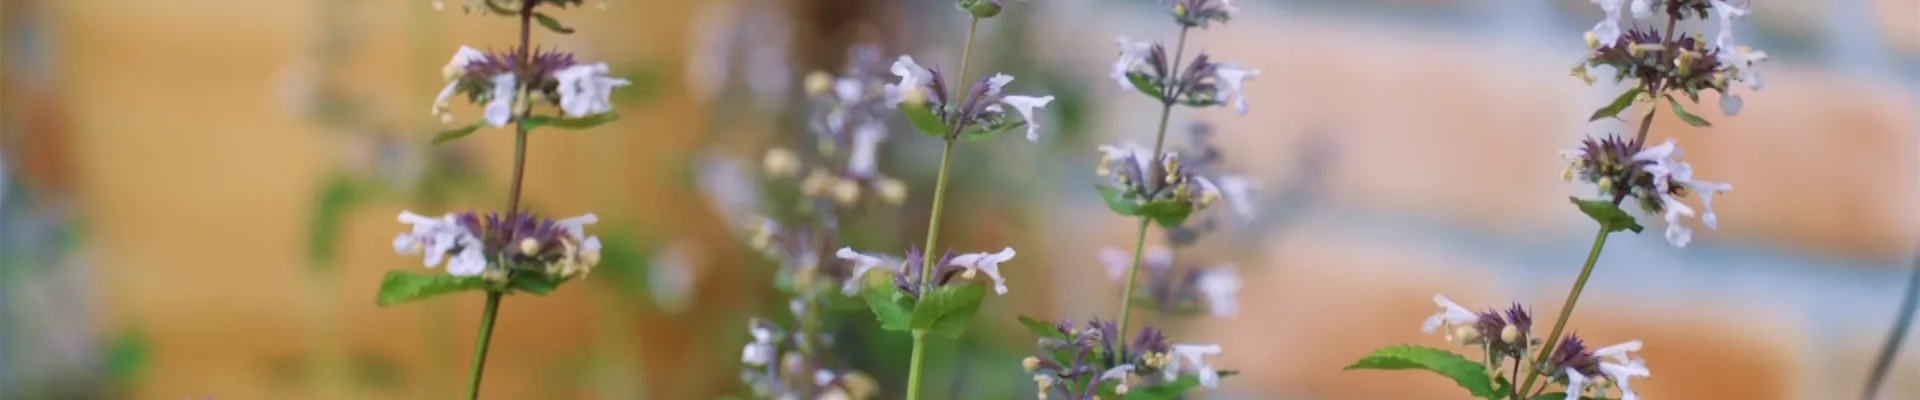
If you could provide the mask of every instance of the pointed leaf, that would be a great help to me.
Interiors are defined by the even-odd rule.
[[[1597,222],[1607,227],[1609,232],[1619,232],[1625,230],[1629,230],[1635,233],[1641,233],[1644,228],[1631,216],[1610,201],[1601,199],[1585,200],[1575,197],[1570,197],[1570,201],[1574,204],[1584,213]]]
[[[1616,118],[1618,114],[1622,112],[1633,104],[1637,97],[1644,92],[1643,88],[1635,87],[1621,94],[1610,104],[1595,111],[1588,121],[1595,121],[1606,118]]]
[[[566,281],[565,279],[557,278],[544,273],[539,273],[523,273],[514,275],[508,285],[511,289],[522,292],[543,296],[558,288],[562,284]]]
[[[479,277],[458,277],[441,273],[423,274],[401,271],[391,271],[384,278],[378,292],[378,305],[384,307],[400,303],[452,293],[486,288],[486,282]]]
[[[1451,379],[1477,397],[1487,397],[1493,394],[1493,385],[1484,365],[1446,350],[1408,345],[1398,345],[1379,349],[1344,369],[1348,370],[1363,369],[1393,370],[1420,369],[1434,372]]]
[[[1201,385],[1196,375],[1182,375],[1176,380],[1155,385],[1131,389],[1124,399],[1131,400],[1142,399],[1153,400],[1169,400],[1177,398],[1196,387]]]
[[[521,122],[523,128],[530,131],[536,128],[546,126],[571,130],[579,130],[591,128],[620,119],[617,114],[609,112],[607,113],[594,114],[578,118],[571,118],[556,116],[535,115],[524,118]]]
[[[1132,85],[1140,92],[1156,100],[1161,100],[1164,93],[1159,82],[1146,74],[1145,73],[1128,73],[1127,76]]]
[[[1063,340],[1067,339],[1067,335],[1062,333],[1057,330],[1054,323],[1046,321],[1039,320],[1025,316],[1018,316],[1019,321],[1031,331],[1035,335],[1040,338],[1045,338]]]
[[[535,12],[532,16],[538,20],[539,24],[548,29],[557,33],[564,34],[570,34],[575,32],[575,30],[565,26],[556,19],[543,13]]]
[[[898,107],[918,131],[924,135],[935,137],[945,137],[952,133],[952,127],[947,124],[924,103],[920,104],[901,103]]]
[[[1678,117],[1690,125],[1696,127],[1710,127],[1711,125],[1708,121],[1703,118],[1686,111],[1671,94],[1666,96],[1673,110]]]
[[[477,131],[485,125],[485,120],[478,120],[468,125],[456,128],[441,131],[436,133],[431,143],[436,145],[465,137]]]
[[[977,141],[991,138],[1012,130],[1025,126],[1026,121],[1003,121],[989,126],[977,126],[968,128],[962,132],[960,138],[969,141]]]
[[[1189,217],[1193,209],[1190,203],[1172,200],[1164,200],[1143,205],[1137,210],[1136,215],[1151,218],[1164,227],[1177,227]]]
[[[912,329],[928,331],[935,334],[953,338],[959,337],[978,309],[984,297],[986,286],[977,284],[958,284],[938,287],[928,291],[913,309],[910,325]]]
[[[1140,206],[1118,190],[1107,186],[1097,186],[1096,190],[1110,210],[1122,215],[1129,216],[1136,216]]]
[[[884,330],[904,332],[909,330],[913,311],[906,295],[899,292],[891,286],[883,287],[869,287],[861,293],[872,311]]]

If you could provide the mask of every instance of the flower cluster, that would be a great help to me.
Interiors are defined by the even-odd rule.
[[[1126,143],[1121,145],[1103,145],[1099,147],[1102,157],[1096,171],[1105,181],[1100,186],[1117,194],[1113,199],[1129,203],[1137,208],[1153,204],[1170,204],[1196,211],[1204,209],[1222,197],[1221,189],[1206,177],[1198,174],[1196,170],[1182,168],[1179,152],[1163,152],[1157,161],[1153,157],[1154,152],[1134,143]]]
[[[1725,116],[1737,115],[1744,105],[1741,97],[1732,92],[1731,82],[1739,82],[1758,92],[1764,84],[1755,64],[1768,60],[1767,53],[1735,42],[1733,25],[1735,20],[1751,13],[1743,0],[1593,0],[1607,15],[1586,34],[1585,41],[1591,50],[1575,68],[1574,73],[1590,82],[1594,79],[1587,75],[1587,67],[1606,65],[1616,69],[1616,82],[1631,77],[1639,80],[1649,95],[1659,95],[1664,91],[1680,91],[1697,103],[1699,90],[1710,89],[1722,94],[1720,106]],[[1720,29],[1710,48],[1704,38],[1688,35],[1674,36],[1674,22],[1691,18],[1708,19],[1710,15],[1718,17]],[[1668,15],[1668,28],[1664,33],[1649,27],[1622,30],[1619,23],[1623,6],[1631,9],[1631,20],[1650,18],[1658,8]]]
[[[1681,219],[1698,216],[1702,224],[1710,228],[1717,228],[1717,217],[1712,208],[1713,195],[1732,191],[1732,184],[1697,180],[1693,179],[1691,164],[1679,160],[1681,153],[1672,139],[1657,146],[1649,147],[1614,136],[1601,139],[1586,139],[1580,147],[1562,151],[1569,164],[1562,177],[1597,185],[1603,196],[1610,196],[1617,201],[1632,198],[1649,214],[1662,214],[1667,224],[1666,239],[1675,247],[1684,247],[1690,242],[1692,231]],[[1691,193],[1699,193],[1703,211],[1697,214],[1693,208],[1680,201]]]
[[[490,53],[462,46],[442,70],[446,85],[437,96],[430,111],[444,122],[452,121],[449,102],[454,95],[462,95],[471,102],[483,106],[483,119],[489,125],[500,127],[511,121],[519,110],[538,104],[547,104],[557,107],[567,116],[576,118],[611,112],[611,89],[631,84],[626,79],[607,77],[608,69],[606,63],[580,63],[569,53],[546,50],[531,50],[520,48]]]
[[[1033,374],[1041,400],[1055,393],[1064,394],[1068,399],[1121,398],[1134,391],[1150,391],[1162,393],[1181,393],[1195,386],[1213,388],[1218,386],[1219,379],[1236,372],[1215,369],[1205,358],[1220,355],[1223,349],[1218,344],[1170,344],[1163,332],[1150,326],[1142,327],[1130,340],[1123,336],[1119,326],[1110,321],[1093,320],[1084,327],[1076,326],[1070,319],[1052,323],[1023,318],[1030,329],[1041,336],[1038,346],[1042,355],[1023,359],[1023,368]]]
[[[1185,27],[1205,27],[1211,22],[1226,23],[1232,15],[1240,10],[1232,4],[1232,0],[1161,0],[1163,4],[1170,6],[1172,15],[1178,23]]]
[[[1182,104],[1194,107],[1207,107],[1231,104],[1238,115],[1246,115],[1249,106],[1245,94],[1245,81],[1259,77],[1260,70],[1244,68],[1234,63],[1213,62],[1207,54],[1199,54],[1183,71],[1175,71],[1177,64],[1167,56],[1164,46],[1158,43],[1138,42],[1123,36],[1115,39],[1121,51],[1118,59],[1110,66],[1109,75],[1121,89],[1128,91],[1142,91],[1168,104]]]
[[[753,341],[745,345],[742,351],[742,379],[751,389],[756,397],[772,399],[857,400],[873,398],[879,391],[878,381],[862,372],[827,365],[814,348],[831,346],[831,337],[809,337],[803,333],[787,334],[772,322],[756,319],[748,324]]]
[[[397,235],[392,244],[399,254],[422,254],[426,268],[436,267],[445,262],[449,274],[462,277],[479,276],[493,282],[504,282],[518,274],[535,273],[555,281],[584,276],[600,261],[601,244],[598,237],[584,234],[584,226],[598,221],[592,213],[558,221],[525,213],[514,213],[506,217],[493,213],[482,216],[473,212],[447,214],[436,219],[409,212],[403,212],[398,217],[399,221],[413,226],[413,231]]]
[[[805,85],[813,110],[809,118],[808,130],[817,140],[818,161],[810,169],[799,153],[777,146],[765,152],[762,163],[765,173],[775,177],[795,177],[803,170],[809,171],[799,182],[802,194],[809,197],[828,198],[843,206],[859,205],[866,199],[876,199],[887,205],[898,205],[905,200],[907,189],[903,181],[878,173],[879,148],[888,135],[885,116],[888,112],[880,49],[872,46],[858,46],[851,50],[845,75],[837,77],[823,71],[816,71],[806,78]]]
[[[490,13],[509,16],[514,15],[523,7],[532,7],[545,5],[563,8],[581,6],[586,0],[461,0],[463,13]],[[445,0],[435,0],[431,4],[436,11],[444,9]],[[608,0],[596,0],[596,6],[603,10],[607,8]]]
[[[904,259],[894,258],[889,255],[860,253],[850,248],[840,248],[835,256],[852,264],[852,273],[843,286],[843,292],[850,295],[858,292],[862,280],[866,274],[876,269],[892,273],[894,288],[913,297],[919,297],[922,289],[919,284],[925,269],[922,262],[924,254],[918,249],[909,249]],[[1008,292],[1008,288],[998,268],[1000,264],[1011,260],[1017,254],[1013,248],[1009,247],[997,252],[987,252],[960,254],[956,255],[950,252],[935,260],[929,284],[934,288],[956,283],[956,279],[973,280],[983,273],[992,281],[995,293],[1004,295]]]
[[[1128,301],[1146,304],[1162,312],[1175,313],[1192,313],[1200,310],[1200,304],[1204,302],[1209,313],[1216,317],[1230,317],[1236,315],[1238,308],[1237,297],[1243,285],[1236,268],[1231,264],[1205,268],[1190,266],[1182,271],[1175,271],[1175,252],[1166,248],[1151,248],[1144,253],[1140,263],[1147,274],[1145,292]],[[1125,282],[1127,269],[1132,265],[1129,252],[1118,248],[1108,247],[1101,250],[1099,260],[1105,265],[1110,279],[1116,282]]]
[[[1496,376],[1496,380],[1517,391],[1529,389],[1512,385],[1522,382],[1523,374],[1535,374],[1563,384],[1568,398],[1579,398],[1590,393],[1603,398],[1607,389],[1617,387],[1621,400],[1638,399],[1630,386],[1630,379],[1651,377],[1644,360],[1627,354],[1641,350],[1642,342],[1635,340],[1595,350],[1587,349],[1583,340],[1576,335],[1568,335],[1549,351],[1544,341],[1532,335],[1532,318],[1523,306],[1515,304],[1503,313],[1493,310],[1474,312],[1451,301],[1443,295],[1435,295],[1433,300],[1440,310],[1425,320],[1422,330],[1430,334],[1441,330],[1448,342],[1459,345],[1481,347],[1486,357],[1483,362],[1490,371],[1503,371],[1502,366],[1509,362],[1520,363],[1511,369],[1513,376]],[[1549,352],[1538,357],[1532,356],[1536,352]]]
[[[1190,127],[1189,146],[1173,151],[1178,155],[1182,170],[1216,185],[1221,200],[1227,203],[1232,218],[1244,221],[1255,217],[1255,206],[1250,195],[1254,188],[1253,180],[1245,176],[1223,172],[1224,153],[1212,140],[1214,133],[1213,125],[1197,122]],[[1195,214],[1180,225],[1164,227],[1169,244],[1178,247],[1191,246],[1203,236],[1219,227],[1221,213],[1197,209]]]
[[[980,78],[964,92],[964,96],[950,101],[948,84],[939,70],[921,66],[909,55],[902,55],[892,64],[890,71],[900,78],[897,82],[883,86],[885,104],[889,107],[898,107],[905,103],[908,107],[929,109],[936,122],[952,129],[943,135],[948,138],[985,136],[1022,125],[1027,127],[1026,138],[1031,141],[1037,141],[1040,124],[1034,117],[1034,111],[1044,107],[1054,100],[1054,96],[1038,96],[1010,95],[1003,92],[1003,88],[1014,80],[1013,76],[1002,73]],[[1012,108],[1021,118],[1017,120],[1011,118],[1005,108]],[[918,125],[926,124],[920,121],[913,121]]]

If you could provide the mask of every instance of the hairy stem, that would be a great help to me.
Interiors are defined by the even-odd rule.
[[[1602,223],[1585,262],[1563,305],[1562,309],[1534,364],[1539,365],[1543,364],[1550,359],[1581,294],[1586,286],[1611,230],[1611,226],[1606,223]],[[1518,393],[1528,392],[1527,388],[1531,387],[1541,374],[1530,374],[1524,384],[1518,386]],[[1569,394],[1570,397],[1578,394]]]
[[[1169,76],[1165,78],[1162,102],[1163,106],[1155,141],[1152,168],[1157,172],[1162,166],[1161,160],[1165,147],[1165,140],[1172,108],[1178,95],[1172,84],[1179,71],[1179,64],[1183,57],[1189,28],[1183,27],[1180,33],[1175,55],[1172,59]],[[1120,335],[1126,335],[1130,320],[1131,302],[1147,234],[1152,219],[1142,217],[1136,232],[1136,238],[1125,285],[1123,289],[1118,317]],[[1121,355],[1126,353],[1126,340],[1119,340]]]
[[[486,359],[498,309],[503,293],[490,291],[487,295],[487,301],[482,318],[475,349],[474,358],[471,368],[467,397],[469,400],[478,399]]]
[[[1904,339],[1908,334],[1916,314],[1916,309],[1920,309],[1920,257],[1916,257],[1913,268],[1901,306],[1894,323],[1878,355],[1862,393],[1862,400],[1873,400],[1891,368]]]

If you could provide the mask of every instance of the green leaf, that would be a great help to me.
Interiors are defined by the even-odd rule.
[[[1588,121],[1595,121],[1606,118],[1616,118],[1618,114],[1629,108],[1640,94],[1644,93],[1644,88],[1636,87],[1621,94],[1610,104],[1595,111]]]
[[[910,326],[915,330],[922,330],[953,338],[959,337],[978,309],[984,297],[986,286],[977,284],[959,284],[938,287],[926,292],[913,309]]]
[[[103,366],[105,374],[115,384],[123,388],[130,388],[138,384],[148,370],[152,360],[152,347],[149,339],[141,331],[128,329],[118,333],[107,347]]]
[[[890,286],[883,287],[869,287],[863,291],[863,297],[883,329],[890,331],[907,332],[910,328],[910,323],[913,314],[912,307],[907,296]]]
[[[1193,206],[1189,203],[1171,200],[1166,200],[1147,204],[1138,208],[1136,215],[1152,218],[1162,226],[1170,228],[1177,227],[1190,216]]]
[[[485,120],[477,120],[468,125],[443,131],[436,133],[431,143],[436,145],[465,137],[475,132],[485,125]]]
[[[1109,209],[1119,214],[1129,216],[1137,216],[1140,206],[1130,199],[1123,193],[1116,189],[1104,186],[1097,186],[1096,190],[1105,202]]]
[[[903,103],[898,107],[918,131],[927,136],[943,138],[952,133],[952,127],[947,124],[924,103],[918,105]]]
[[[1699,104],[1698,88],[1697,83],[1688,83],[1683,88],[1683,90],[1693,104]]]
[[[571,130],[579,130],[591,128],[620,119],[617,114],[610,112],[606,113],[595,114],[580,118],[569,118],[557,116],[549,116],[539,115],[526,117],[521,122],[522,127],[530,131],[536,128],[546,126]]]
[[[1053,323],[1035,319],[1025,316],[1018,316],[1019,321],[1031,331],[1035,335],[1040,338],[1047,338],[1063,340],[1067,339],[1067,335],[1058,331]]]
[[[1399,345],[1379,349],[1344,369],[1348,370],[1363,369],[1393,370],[1420,369],[1431,371],[1451,379],[1477,397],[1488,397],[1494,393],[1491,379],[1482,364],[1446,350],[1408,345]]]
[[[960,138],[969,141],[977,141],[991,138],[1020,127],[1025,126],[1026,121],[1005,121],[989,126],[978,126],[966,129],[961,134]]]
[[[1707,120],[1691,113],[1684,109],[1677,101],[1674,97],[1670,95],[1665,96],[1669,102],[1673,110],[1678,117],[1690,125],[1696,127],[1710,127],[1711,125]]]
[[[1200,384],[1197,375],[1183,375],[1177,380],[1156,385],[1131,389],[1124,399],[1133,400],[1143,399],[1152,400],[1168,400],[1177,398]]]
[[[486,289],[486,282],[478,276],[468,277],[458,277],[442,273],[430,274],[420,274],[402,271],[391,271],[384,278],[378,292],[378,306],[385,307],[395,304],[463,291]]]
[[[565,282],[565,279],[554,277],[544,273],[522,273],[514,275],[507,286],[515,291],[530,293],[537,295],[543,296],[556,289]]]
[[[1132,85],[1140,92],[1156,100],[1161,100],[1163,96],[1163,91],[1159,83],[1144,73],[1128,73],[1127,76]]]
[[[1635,233],[1641,233],[1644,228],[1631,216],[1610,201],[1600,199],[1586,200],[1575,197],[1570,197],[1570,201],[1574,204],[1584,213],[1594,220],[1607,228],[1609,232],[1619,232],[1625,230],[1629,230]]]
[[[357,196],[355,181],[352,176],[345,174],[334,174],[326,182],[319,192],[308,224],[309,228],[307,250],[310,267],[319,270],[329,269],[337,251],[340,227]]]
[[[576,31],[563,25],[556,19],[543,13],[535,12],[532,16],[538,20],[539,24],[548,29],[557,33],[564,34],[570,34]]]

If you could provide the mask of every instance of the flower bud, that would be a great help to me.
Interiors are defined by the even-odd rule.
[[[1609,177],[1602,177],[1597,183],[1598,188],[1601,192],[1606,193],[1611,191],[1613,187],[1613,180]]]
[[[821,96],[827,94],[831,89],[834,79],[831,74],[823,71],[814,71],[805,78],[804,83],[805,93],[809,96]]]
[[[526,238],[519,242],[519,249],[522,254],[531,255],[539,253],[540,248],[540,244],[535,238]]]
[[[834,182],[832,189],[832,193],[836,201],[843,206],[850,206],[856,204],[860,198],[861,190],[859,182],[851,179],[841,179]]]
[[[795,174],[801,166],[800,160],[793,152],[782,147],[775,147],[767,151],[763,158],[763,170],[768,174],[774,176],[789,176]]]
[[[1599,48],[1601,44],[1598,37],[1595,33],[1591,31],[1587,31],[1584,35],[1584,40],[1586,44],[1589,49],[1595,49]]]
[[[834,183],[834,179],[822,168],[816,167],[810,171],[809,175],[800,183],[802,193],[808,196],[819,196],[827,192],[832,184]]]
[[[980,19],[987,19],[998,15],[1002,8],[997,0],[959,0],[958,6],[969,13],[974,17]]]
[[[1037,357],[1030,356],[1023,359],[1022,364],[1023,367],[1026,372],[1031,373],[1037,371],[1040,361]]]
[[[1474,343],[1482,339],[1482,335],[1478,330],[1471,326],[1461,326],[1454,331],[1454,339],[1455,343],[1463,345]]]
[[[907,189],[905,184],[901,180],[890,178],[882,178],[876,183],[878,192],[883,200],[889,204],[897,205],[903,203],[907,195]]]
[[[1500,335],[1502,341],[1508,343],[1515,343],[1520,339],[1521,333],[1517,326],[1512,325],[1508,325],[1502,329]]]

